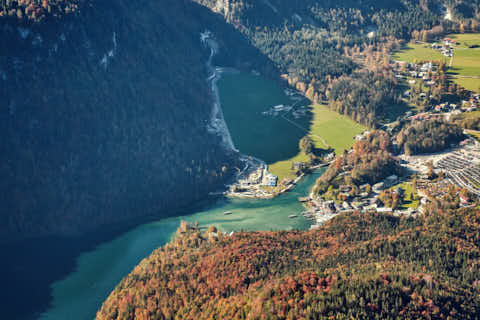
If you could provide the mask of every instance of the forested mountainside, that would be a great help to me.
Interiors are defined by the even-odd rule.
[[[366,125],[373,127],[387,114],[391,114],[393,109],[398,107],[394,102],[398,100],[398,92],[388,89],[394,80],[393,74],[389,75],[387,70],[376,70],[381,77],[371,74],[366,74],[361,77],[352,76],[366,61],[385,58],[391,49],[398,49],[403,41],[413,38],[428,39],[448,31],[458,31],[460,23],[467,30],[480,30],[480,1],[420,0],[394,0],[385,1],[365,0],[361,1],[347,0],[336,1],[330,0],[321,1],[317,0],[294,1],[274,0],[194,0],[221,14],[277,65],[290,85],[294,86],[315,102],[328,102],[332,109],[341,112]],[[376,86],[382,93],[382,97],[373,97],[370,90],[361,90],[359,98],[368,105],[361,110],[353,108],[337,108],[337,97],[328,95],[337,79],[341,77],[343,81],[358,87],[364,86],[366,82],[376,82]],[[444,18],[447,12],[451,14],[453,21]]]
[[[268,73],[272,64],[247,42],[240,33],[211,11],[189,0],[169,1],[142,0],[138,1],[108,0],[81,7],[76,13],[56,18],[52,16],[39,22],[8,17],[0,18],[0,130],[2,137],[0,144],[0,239],[51,234],[70,234],[90,230],[101,225],[147,215],[173,214],[174,209],[197,201],[225,182],[233,171],[236,156],[221,145],[219,136],[207,132],[213,101],[206,64],[211,50],[200,42],[200,33],[208,29],[215,35],[221,47],[217,63],[229,66],[252,68]],[[30,1],[3,1],[3,5],[22,6]],[[58,6],[76,1],[45,1]]]
[[[424,200],[419,214],[377,210],[377,206],[342,211],[331,220],[308,231],[296,231],[224,234],[211,225],[207,232],[200,232],[198,226],[181,225],[176,239],[141,262],[116,288],[97,313],[98,319],[478,319],[479,313],[480,212],[477,203],[466,206],[459,198],[460,189],[452,185],[442,191],[442,199],[435,197]],[[373,128],[396,116],[393,109],[402,110],[399,88],[389,54],[412,38],[425,41],[453,32],[461,25],[469,31],[479,31],[479,2],[411,0],[379,1],[261,0],[194,0],[220,14],[276,65],[287,81],[308,97]],[[400,159],[393,155],[410,141],[416,152],[427,152],[458,141],[464,137],[460,127],[431,122],[401,131],[405,139],[394,144],[386,131],[372,130],[358,138],[352,149],[337,156],[312,190],[311,207],[319,200],[318,215],[328,214],[325,200],[343,201],[360,193],[361,187],[368,191],[372,184],[384,179],[395,181],[403,171]],[[376,200],[397,208],[402,188],[397,195],[386,189]],[[445,77],[443,64],[438,72],[439,76]],[[443,93],[435,92],[430,98],[437,99]],[[309,143],[304,139],[300,144],[306,149]],[[414,130],[423,140],[414,139]],[[441,140],[430,144],[431,137]]]
[[[336,217],[318,230],[303,232],[294,231],[284,232],[238,233],[229,236],[219,233],[212,227],[207,233],[201,233],[196,229],[182,226],[175,241],[156,251],[142,262],[116,287],[97,314],[98,320],[109,319],[477,319],[480,312],[479,278],[480,246],[480,214],[478,210],[451,209],[452,203],[433,203],[424,216],[416,218],[400,218],[383,214],[347,213]]]

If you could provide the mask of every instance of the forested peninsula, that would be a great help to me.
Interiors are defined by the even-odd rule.
[[[396,218],[382,214],[365,214],[353,213],[337,217],[318,230],[306,232],[280,232],[238,233],[231,236],[218,233],[213,228],[203,234],[192,225],[179,229],[177,238],[142,261],[115,289],[97,314],[98,319],[307,319],[476,319],[479,312],[479,235],[480,211],[451,210],[443,207],[432,207],[424,217],[417,219]]]

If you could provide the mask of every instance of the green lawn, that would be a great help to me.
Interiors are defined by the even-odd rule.
[[[455,78],[454,80],[455,82],[468,90],[475,92],[480,92],[480,78]]]
[[[468,46],[473,45],[480,45],[480,33],[470,33],[466,34],[455,34],[447,36],[458,41],[459,43],[458,48],[468,48]]]
[[[475,131],[467,130],[468,134],[469,134],[474,137],[477,141],[480,141],[480,133]]]
[[[480,111],[472,111],[474,112],[470,112],[462,113],[463,118],[468,119],[472,118],[476,118],[480,117]]]
[[[311,127],[311,136],[317,146],[321,147],[323,145],[321,137],[326,141],[328,145],[334,149],[337,154],[341,153],[345,150],[348,150],[353,144],[355,136],[367,129],[366,127],[355,122],[349,118],[336,112],[329,110],[327,106],[323,105],[313,105],[313,123]]]
[[[269,165],[268,170],[278,177],[280,183],[284,178],[295,179],[295,172],[291,169],[293,163],[298,162],[307,162],[308,158],[303,152],[299,152],[297,155],[289,159],[277,162]]]
[[[452,68],[449,70],[455,82],[467,89],[473,91],[478,92],[480,87],[480,48],[467,48],[471,45],[480,45],[480,33],[476,33],[474,34],[459,34],[449,35],[449,37],[458,40],[460,44],[455,48]],[[455,77],[457,76],[466,76],[470,78]]]
[[[409,43],[403,47],[401,50],[395,53],[392,57],[394,60],[401,61],[405,61],[411,63],[415,61],[440,61],[442,60],[447,61],[447,58],[441,54],[438,50],[432,50],[429,44],[415,44]]]
[[[475,49],[456,49],[454,53],[454,58],[452,66],[449,70],[455,82],[461,85],[467,89],[473,91],[478,92],[480,85],[480,47]],[[472,78],[467,78],[457,77],[455,76],[466,76]]]
[[[309,132],[308,135],[312,138],[315,144],[316,148],[327,149],[329,146],[333,148],[337,154],[343,152],[343,150],[348,149],[352,146],[356,135],[366,130],[367,128],[346,117],[328,109],[325,105],[312,105],[313,120],[308,128]],[[276,162],[269,166],[269,171],[278,176],[280,181],[284,178],[295,178],[294,172],[291,169],[292,163],[301,161],[302,162],[308,161],[308,157],[300,151],[295,156],[285,160]],[[329,145],[327,146],[323,143],[325,142]]]
[[[478,92],[480,85],[480,48],[468,48],[469,45],[480,45],[480,32],[473,34],[453,34],[447,36],[460,42],[459,45],[455,47],[452,67],[448,70],[453,81],[467,89],[473,91]],[[392,57],[394,60],[410,62],[421,61],[438,61],[442,60],[449,64],[451,58],[446,58],[437,50],[431,49],[430,44],[414,44],[410,43],[397,52]],[[466,76],[469,78],[464,78]]]
[[[451,71],[460,75],[467,76],[480,76],[480,47],[475,49],[456,49],[454,52],[454,56],[453,63]]]
[[[404,191],[404,200],[405,198],[403,205],[400,207],[403,209],[408,209],[410,208],[415,209],[419,207],[419,205],[418,194],[414,194],[415,200],[410,200],[412,199],[411,197],[413,193],[413,187],[411,182],[410,181],[406,181],[393,187],[395,189],[399,187],[403,189]]]

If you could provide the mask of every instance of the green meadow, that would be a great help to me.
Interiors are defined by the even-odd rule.
[[[355,122],[349,118],[329,109],[324,105],[314,105],[309,108],[314,116],[305,133],[312,138],[316,148],[321,149],[325,149],[332,148],[338,154],[348,149],[352,146],[356,135],[366,130],[365,127]],[[269,166],[269,170],[280,178],[294,178],[295,174],[291,169],[293,163],[301,161],[302,162],[308,161],[308,157],[303,152],[299,151],[294,157],[273,163]]]
[[[474,92],[480,92],[480,78],[454,78],[454,81],[458,84],[467,89]]]
[[[323,145],[323,138],[329,146],[338,154],[343,152],[344,150],[348,150],[353,144],[355,136],[367,129],[363,126],[355,122],[346,116],[330,110],[326,105],[313,105],[312,110],[314,115],[312,124],[310,128],[310,134],[316,145],[320,146]]]
[[[467,89],[473,91],[478,92],[480,87],[480,48],[469,48],[469,46],[476,45],[480,45],[480,33],[472,34],[456,34],[447,36],[460,42],[455,48],[451,67],[449,70],[449,74],[452,80]],[[418,44],[408,43],[400,50],[395,53],[392,57],[394,60],[410,62],[421,61],[445,61],[448,65],[450,62],[450,58],[446,58],[437,50],[431,49],[430,44]]]
[[[419,207],[419,199],[418,194],[414,193],[413,186],[411,181],[407,181],[409,182],[404,182],[394,187],[394,188],[399,187],[403,189],[404,191],[404,202],[402,206],[400,206],[404,209],[408,209],[410,208],[415,209]]]
[[[469,90],[479,92],[480,88],[480,47],[476,48],[468,48],[468,46],[475,45],[480,46],[480,33],[476,33],[474,34],[461,34],[451,35],[450,37],[459,41],[459,43],[454,52],[454,57],[452,67],[449,71],[454,81]]]
[[[366,130],[367,128],[346,117],[328,109],[326,105],[314,105],[310,106],[313,117],[312,121],[309,125],[306,134],[311,137],[315,144],[315,148],[324,149],[332,148],[338,154],[348,149],[352,146],[356,135]],[[269,166],[269,170],[275,174],[281,179],[286,177],[291,178],[295,177],[294,173],[291,169],[293,163],[301,161],[304,162],[308,161],[308,157],[304,153],[299,151],[294,157],[274,163]]]
[[[480,48],[476,49],[459,49],[455,50],[452,68],[450,70],[463,76],[480,76]]]
[[[419,44],[407,43],[402,49],[398,51],[392,56],[393,60],[400,61],[405,61],[411,63],[418,61],[447,61],[447,58],[441,54],[438,50],[433,50],[429,44]]]
[[[467,48],[472,45],[479,45],[480,47],[480,33],[468,33],[464,34],[457,34],[449,35],[450,38],[454,39],[459,42],[458,46],[456,47],[461,48]]]

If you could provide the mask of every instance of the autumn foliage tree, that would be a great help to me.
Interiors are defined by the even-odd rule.
[[[98,312],[96,319],[345,319],[476,319],[480,313],[480,211],[476,209],[446,209],[440,203],[427,209],[425,215],[417,218],[400,218],[385,214],[352,212],[338,216],[319,229],[310,231],[242,232],[228,236],[219,232],[217,242],[209,241],[198,229],[190,229],[140,263],[114,290]]]
[[[48,16],[52,16],[57,17],[72,13],[78,10],[81,4],[87,0],[2,0],[0,3],[0,17],[14,17],[20,20],[24,19],[28,21],[38,22],[44,19]]]
[[[392,146],[389,135],[383,131],[372,131],[364,140],[358,141],[353,145],[352,152],[337,156],[337,157],[324,174],[318,179],[314,188],[314,193],[321,194],[325,192],[330,185],[334,184],[338,185],[346,181],[346,177],[351,178],[348,184],[353,184],[357,186],[366,183],[373,184],[380,181],[390,175],[395,174],[399,174],[401,169],[397,160],[392,153]]]

